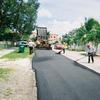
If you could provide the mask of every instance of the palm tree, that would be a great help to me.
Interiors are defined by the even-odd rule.
[[[86,32],[85,36],[86,34],[85,41],[86,43],[91,42],[96,46],[96,50],[97,52],[98,45],[100,42],[100,26],[99,22],[94,19],[95,18],[91,18],[87,20],[86,19],[85,26]]]

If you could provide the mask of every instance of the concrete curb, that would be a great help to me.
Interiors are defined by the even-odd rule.
[[[75,64],[79,65],[79,67],[81,67],[90,71],[98,75],[100,75],[100,73],[90,68],[89,68],[86,66],[78,62],[77,61],[65,56],[64,54],[60,54],[65,57],[66,57],[66,58],[71,60],[75,62]]]
[[[39,95],[38,97],[39,93],[38,89],[38,85],[37,82],[38,84],[37,77],[37,70],[33,67],[32,68],[33,72],[34,70],[35,76],[35,83],[36,89],[37,95],[36,93],[37,97],[37,100],[39,100]],[[33,66],[33,62],[34,58],[32,58],[32,66]],[[35,56],[36,56],[36,55],[35,54]]]
[[[91,69],[84,65],[76,61],[73,61],[78,65],[80,66],[78,67],[81,67],[90,71],[100,76],[100,73],[97,72],[92,69]]]
[[[32,71],[33,81],[33,100],[37,100],[37,91],[36,80],[35,71]]]
[[[33,80],[32,78],[33,82],[33,100],[37,100],[37,86],[36,77],[36,73],[35,69],[32,68],[32,60],[33,58],[32,57],[28,59],[30,59],[30,65],[29,65],[31,69],[32,76]],[[33,54],[32,56],[34,56]]]

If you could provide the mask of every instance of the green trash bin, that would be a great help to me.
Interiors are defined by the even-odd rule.
[[[19,45],[19,53],[24,53],[25,47],[24,45]]]

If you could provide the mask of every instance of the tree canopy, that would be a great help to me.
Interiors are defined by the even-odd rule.
[[[26,2],[23,0],[0,0],[0,35],[3,34],[5,34],[5,32],[6,34],[5,29],[9,29],[13,31],[11,32],[23,34],[24,33],[30,33],[30,30],[31,32],[34,28],[36,23],[37,13],[37,12],[39,5],[38,0],[29,0]],[[7,33],[12,33],[10,32],[6,31],[8,32]]]
[[[97,47],[100,42],[100,23],[96,20],[94,18],[90,18],[86,20],[85,19],[84,25],[83,25],[78,28],[74,29],[74,32],[73,30],[66,35],[67,36],[66,41],[69,45],[73,44],[73,43],[77,45],[85,44],[90,42],[94,43],[95,47],[96,45]]]

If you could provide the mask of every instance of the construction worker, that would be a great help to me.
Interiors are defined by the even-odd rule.
[[[63,45],[63,49],[62,50],[64,54],[66,51],[67,45],[65,42]]]
[[[90,63],[90,58],[92,61],[93,64],[94,62],[94,48],[92,46],[88,45],[87,44],[87,48],[88,58],[88,63]]]

